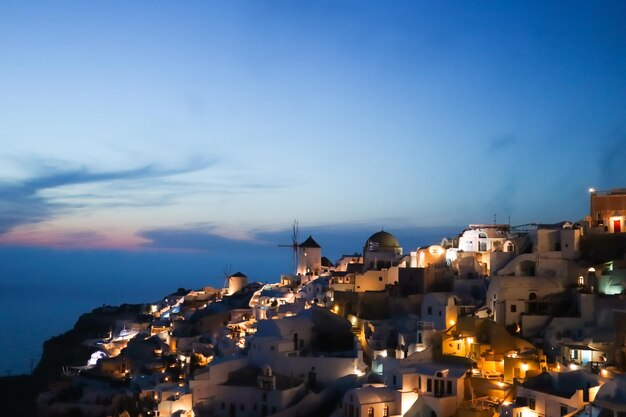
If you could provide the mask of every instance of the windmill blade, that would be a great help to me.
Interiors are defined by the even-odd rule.
[[[278,244],[277,247],[288,247],[292,248],[292,266],[297,274],[298,254],[298,250],[299,246],[298,239],[299,232],[298,221],[294,220],[292,227],[291,240],[291,244]]]
[[[223,273],[224,279],[224,283],[223,288],[229,288],[230,278],[230,277],[232,273],[232,264],[229,264],[224,266],[222,271]]]

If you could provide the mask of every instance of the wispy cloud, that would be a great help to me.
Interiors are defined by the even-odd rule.
[[[622,127],[614,130],[599,141],[597,147],[599,154],[598,160],[601,185],[604,188],[623,187],[626,182],[626,172],[624,169],[626,158],[626,132]]]
[[[499,135],[488,140],[487,145],[487,152],[491,154],[504,152],[515,146],[517,144],[518,140],[516,136],[512,134],[502,134],[504,135]]]
[[[252,231],[241,234],[229,235],[212,223],[201,225],[187,225],[176,228],[167,228],[144,230],[137,235],[149,241],[144,247],[154,249],[164,249],[202,251],[218,254],[230,254],[234,253],[252,255],[282,256],[287,260],[291,256],[287,249],[278,247],[278,244],[291,244],[291,229],[267,231]],[[299,240],[303,241],[310,234],[322,246],[324,255],[332,258],[361,251],[365,242],[370,235],[380,230],[380,225],[362,224],[349,225],[337,224],[309,227],[301,227]],[[456,236],[463,228],[459,226],[419,227],[406,226],[387,230],[396,236],[407,252],[421,246],[440,242],[443,237]]]
[[[19,225],[41,222],[75,206],[71,203],[56,201],[43,195],[45,191],[67,186],[109,182],[122,183],[132,181],[163,178],[201,170],[213,165],[215,161],[195,159],[182,166],[174,168],[162,168],[155,164],[150,164],[131,169],[112,171],[95,171],[85,167],[74,169],[63,169],[56,167],[45,166],[40,168],[41,173],[37,176],[19,182],[7,183],[0,183],[0,235],[4,234]]]

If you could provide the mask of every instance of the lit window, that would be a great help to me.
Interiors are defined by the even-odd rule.
[[[374,417],[374,408],[372,407],[368,407],[367,413],[367,417]]]

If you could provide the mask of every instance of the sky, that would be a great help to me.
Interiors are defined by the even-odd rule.
[[[75,2],[0,2],[0,257],[5,259],[0,275],[54,276],[48,265],[70,256],[79,272],[102,260],[102,273],[136,274],[159,269],[153,257],[173,266],[167,273],[217,276],[226,263],[264,275],[289,267],[290,255],[275,246],[289,241],[292,221],[298,218],[303,240],[310,232],[332,257],[361,250],[366,237],[382,228],[400,236],[405,250],[437,241],[470,223],[509,222],[516,224],[581,219],[588,211],[588,187],[605,190],[626,185],[626,2],[556,1],[552,2],[345,1]]]

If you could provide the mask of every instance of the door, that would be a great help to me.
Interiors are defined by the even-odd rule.
[[[613,221],[613,225],[614,233],[621,233],[621,219],[617,219]]]

